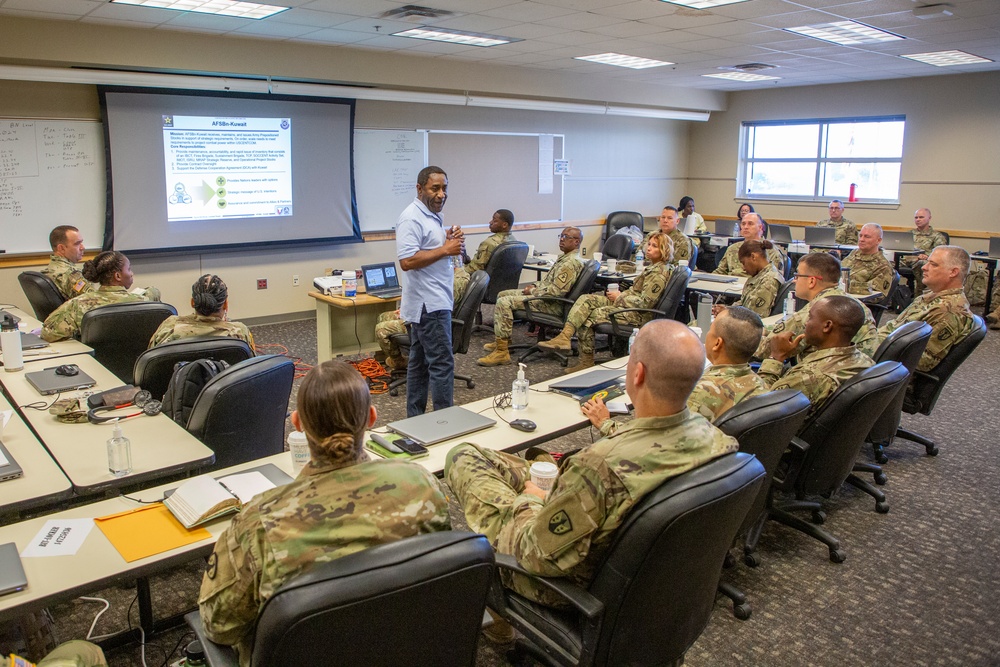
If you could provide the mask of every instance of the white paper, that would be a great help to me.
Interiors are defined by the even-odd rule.
[[[538,194],[553,194],[553,181],[554,135],[543,134],[538,136]]]
[[[627,405],[625,401],[613,401],[605,404],[610,414],[628,414],[629,412]]]
[[[239,498],[241,504],[246,504],[255,496],[267,490],[275,488],[275,484],[268,479],[259,471],[253,471],[251,472],[231,475],[219,479],[219,482],[224,485],[226,489]]]
[[[2,416],[2,425],[0,425],[0,433],[2,433],[13,414],[13,410],[5,410],[0,412],[0,416]]]
[[[93,519],[80,519],[49,520],[21,553],[21,557],[39,557],[75,555],[78,551],[94,526]]]

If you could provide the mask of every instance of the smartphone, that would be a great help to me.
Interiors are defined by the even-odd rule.
[[[410,438],[400,438],[392,442],[395,446],[412,456],[420,456],[428,453],[428,449]]]

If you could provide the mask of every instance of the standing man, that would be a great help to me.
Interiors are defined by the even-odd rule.
[[[881,291],[884,300],[888,295],[895,272],[893,265],[884,257],[879,248],[883,235],[882,228],[873,222],[862,226],[857,242],[858,248],[850,253],[842,262],[842,266],[850,269],[850,282],[848,293],[865,295]]]
[[[846,245],[854,245],[858,244],[859,234],[856,225],[850,220],[843,217],[844,209],[843,203],[839,200],[834,199],[830,203],[828,209],[830,218],[818,221],[817,226],[832,227],[836,227],[836,235],[835,240],[837,244]]]
[[[678,210],[671,206],[665,206],[659,218],[659,230],[668,236],[673,243],[674,253],[671,263],[678,264],[682,261],[689,261],[692,253],[690,239],[678,229],[679,219]],[[643,246],[647,245],[651,236],[654,232],[650,232],[643,241]]]
[[[445,229],[441,215],[447,196],[447,175],[440,167],[427,166],[418,173],[416,198],[401,214],[396,227],[397,258],[403,271],[408,273],[404,284],[400,312],[402,319],[410,324],[411,338],[407,378],[407,417],[425,413],[430,382],[434,410],[450,407],[453,403],[454,359],[452,349],[451,322],[454,274],[450,258],[461,254],[463,233],[458,226]]]
[[[911,269],[914,276],[914,296],[918,296],[924,291],[925,287],[923,282],[922,269],[927,260],[931,251],[938,246],[947,245],[948,241],[943,234],[934,230],[930,224],[932,216],[931,211],[927,208],[922,208],[915,211],[914,220],[915,228],[912,232],[914,240],[914,247],[921,252],[915,256],[911,255],[903,258],[901,264]]]
[[[493,234],[480,243],[474,256],[459,269],[455,273],[454,284],[455,290],[454,299],[457,303],[461,298],[473,273],[478,270],[485,270],[487,264],[498,246],[503,243],[516,241],[511,231],[514,221],[514,214],[508,209],[498,209],[492,217],[488,227]]]
[[[97,286],[87,281],[75,264],[82,261],[85,249],[82,236],[77,228],[69,225],[61,225],[53,229],[50,233],[49,239],[52,252],[49,263],[41,272],[53,280],[64,299],[70,299],[85,292],[94,290]]]

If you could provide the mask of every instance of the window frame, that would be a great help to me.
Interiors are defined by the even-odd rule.
[[[741,121],[736,194],[737,200],[749,200],[803,202],[825,202],[835,199],[847,200],[847,194],[838,195],[820,194],[827,166],[833,164],[866,163],[881,163],[898,164],[900,168],[899,182],[897,186],[896,198],[890,199],[860,197],[859,202],[867,204],[877,204],[898,205],[902,181],[902,167],[905,151],[906,115],[893,115],[831,118],[817,118]],[[904,139],[898,158],[852,156],[847,158],[831,158],[824,155],[831,125],[879,122],[903,122]],[[753,158],[749,157],[751,129],[762,127],[794,126],[819,125],[815,157],[795,158],[776,157],[766,158]],[[815,165],[815,175],[812,195],[770,194],[747,192],[747,178],[751,163],[798,163]]]

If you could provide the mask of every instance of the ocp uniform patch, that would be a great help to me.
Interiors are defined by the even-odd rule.
[[[586,537],[595,531],[598,525],[588,508],[592,511],[596,509],[590,499],[573,494],[567,494],[555,499],[555,501],[545,506],[537,516],[544,528],[534,531],[539,551],[547,557],[562,551],[568,546]],[[590,507],[584,507],[585,502]]]

